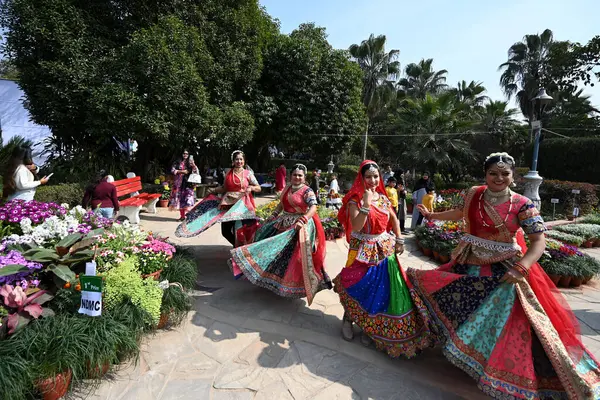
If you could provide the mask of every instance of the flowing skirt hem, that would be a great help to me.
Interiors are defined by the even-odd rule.
[[[411,296],[415,307],[402,315],[392,315],[381,313],[371,315],[356,301],[347,293],[338,275],[334,280],[334,289],[339,295],[341,303],[349,319],[362,329],[374,342],[378,350],[386,352],[390,357],[395,358],[401,357],[412,358],[419,354],[422,350],[434,347],[437,343],[436,335],[430,330],[422,313],[425,309],[420,299],[411,291]]]

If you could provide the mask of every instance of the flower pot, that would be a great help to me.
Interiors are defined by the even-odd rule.
[[[582,245],[583,247],[588,248],[592,248],[594,244],[594,241],[592,240],[589,240],[585,241]]]
[[[413,211],[413,205],[411,204],[407,204],[407,213],[412,213]]]
[[[593,243],[593,247],[600,247],[600,238],[595,238]]]
[[[169,314],[167,313],[161,313],[159,321],[157,327],[157,329],[163,329],[167,324],[169,318]]]
[[[583,279],[578,277],[572,277],[571,281],[570,282],[570,286],[573,287],[577,287],[581,286]]]
[[[432,250],[427,248],[422,248],[422,251],[425,256],[431,257],[432,253]]]
[[[558,286],[563,287],[569,287],[572,277],[570,276],[561,276]]]
[[[431,252],[433,253],[433,258],[437,261],[439,261],[440,257],[439,252],[435,251]]]
[[[570,215],[568,215],[567,218],[569,221],[573,221],[574,220],[574,216]]]
[[[87,362],[88,374],[88,378],[93,379],[97,379],[101,378],[105,375],[106,375],[110,367],[110,364],[108,360],[102,364],[102,367],[96,366],[92,369],[91,364],[89,361]]]
[[[150,274],[143,274],[141,275],[143,279],[150,278],[152,278],[157,281],[159,280],[161,272],[164,270],[162,269],[159,270],[154,272]]]
[[[549,278],[551,279],[554,284],[554,285],[558,286],[559,282],[561,278],[561,275],[549,274]]]
[[[439,261],[444,264],[447,264],[450,260],[450,256],[446,255],[440,255]]]
[[[66,370],[68,371],[62,373],[55,376],[40,380],[36,384],[37,388],[43,396],[43,400],[56,400],[62,398],[67,392],[72,378],[72,374],[71,370]]]
[[[168,205],[168,200],[162,200],[162,199],[158,201],[158,207],[167,207]]]

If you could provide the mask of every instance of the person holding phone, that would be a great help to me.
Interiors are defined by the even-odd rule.
[[[30,147],[26,146],[18,146],[14,150],[8,162],[4,178],[3,198],[9,201],[17,199],[28,201],[34,200],[36,189],[39,186],[47,183],[50,177],[44,177],[38,180],[34,174],[37,172],[37,167],[33,168],[29,167],[34,165],[32,158],[32,151]]]

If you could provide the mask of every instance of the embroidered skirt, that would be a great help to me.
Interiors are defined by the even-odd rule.
[[[600,376],[595,360],[581,345],[576,354],[568,352],[527,282],[517,284],[505,283],[499,281],[508,269],[499,263],[490,265],[448,264],[440,269],[427,271],[409,269],[407,275],[436,321],[445,342],[443,352],[449,360],[477,380],[479,388],[486,394],[497,399],[600,399]]]
[[[403,272],[394,254],[373,265],[369,265],[356,261],[347,266],[334,281],[335,290],[339,295],[347,317],[361,328],[374,342],[378,349],[384,351],[392,357],[403,356],[409,358],[415,356],[420,350],[435,345],[435,336],[430,329],[430,318],[423,302],[412,288],[408,285]]]
[[[236,279],[243,276],[256,285],[270,290],[282,297],[295,298],[307,297],[310,305],[315,294],[323,289],[332,289],[331,280],[322,266],[324,261],[313,259],[316,248],[316,227],[312,218],[301,231],[296,231],[285,215],[277,219],[268,222],[257,230],[254,239],[254,243],[236,248],[231,251],[230,265]]]

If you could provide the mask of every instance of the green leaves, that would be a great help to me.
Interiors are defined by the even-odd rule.
[[[22,265],[14,264],[10,264],[0,268],[0,277],[8,276],[10,275],[17,274],[17,273],[29,271],[28,267]]]

